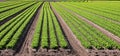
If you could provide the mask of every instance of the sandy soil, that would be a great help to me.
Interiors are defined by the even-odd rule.
[[[120,56],[120,51],[118,50],[88,50],[89,54],[89,56],[97,56],[95,55],[104,56]]]
[[[60,48],[62,49],[48,49],[50,50],[45,49],[41,49],[37,52],[34,52],[34,50],[32,56],[77,56],[69,49],[64,49]]]

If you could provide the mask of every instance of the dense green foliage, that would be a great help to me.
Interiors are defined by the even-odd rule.
[[[71,11],[75,12],[84,17],[97,24],[111,32],[120,37],[119,34],[120,33],[119,29],[120,29],[119,27],[120,25],[115,23],[108,20],[106,20],[103,18],[101,18],[95,15],[96,14],[91,14],[90,12],[92,12],[96,13],[96,11],[97,11],[98,14],[102,13],[101,14],[101,15],[106,16],[108,15],[106,15],[107,13],[101,11],[106,11],[112,13],[114,12],[115,14],[115,11],[112,11],[112,12],[108,10],[101,10],[101,6],[102,8],[103,6],[103,5],[96,5],[93,3],[95,2],[90,3],[90,4],[88,3],[84,3],[70,2],[72,3],[68,2],[58,2],[56,3],[52,3],[53,6],[57,11],[63,18],[68,25],[76,36],[77,36],[80,41],[81,41],[82,45],[86,47],[87,48],[92,48],[90,47],[94,48],[94,47],[98,49],[104,48],[108,49],[112,49],[116,48],[120,49],[120,45],[105,35],[103,34],[99,31],[85,22],[79,18],[77,18],[77,16],[69,12],[70,11]],[[89,6],[90,8],[94,7],[93,8],[96,6],[97,8],[95,9],[99,9],[99,11],[85,8]],[[115,19],[115,15],[119,20],[120,17],[113,14],[111,14],[113,15],[108,17],[110,17],[114,16]],[[120,2],[113,2],[112,5],[118,3]],[[109,3],[106,2],[106,5],[104,5],[105,6],[107,6]],[[93,4],[95,5],[90,6],[92,5],[91,4]],[[99,4],[101,3],[102,4],[101,1]],[[89,13],[88,10],[90,11]],[[99,2],[96,3],[97,4]],[[118,4],[117,6],[119,6]],[[119,7],[118,9],[120,9]],[[105,15],[104,13],[105,13],[106,13]],[[98,6],[100,7],[97,7]],[[117,15],[117,12],[116,13]]]
[[[16,13],[29,6],[32,4],[36,3],[34,2],[35,3],[31,2],[23,2],[25,3],[21,2],[17,4],[12,6],[10,5],[8,5],[2,8],[2,5],[0,11],[1,12],[0,15],[0,21],[1,21],[10,16]],[[4,6],[4,5],[3,4],[3,6]],[[5,11],[5,12],[4,13],[4,11]]]
[[[118,1],[105,1],[107,2],[99,1],[89,2],[52,2],[51,3],[51,4],[55,9],[62,17],[64,20],[68,25],[72,31],[80,41],[84,47],[88,49],[92,48],[103,49],[120,49],[120,45],[115,41],[111,39],[101,32],[92,26],[87,23],[83,20],[79,18],[75,15],[72,12],[78,13],[77,14],[91,21],[101,27],[107,30],[117,36],[120,37],[120,4],[119,6],[120,2]],[[15,2],[15,0],[12,2],[9,1],[1,3],[0,1],[0,21],[4,20],[14,14],[20,11],[25,8],[28,8],[16,16],[12,18],[8,21],[2,25],[0,25],[0,49],[9,48],[14,48],[18,41],[21,37],[24,30],[28,24],[38,8],[41,4],[43,2],[35,2],[27,1]],[[47,2],[45,2],[41,8],[40,14],[38,19],[36,25],[32,41],[32,48],[40,48],[38,47],[46,48],[52,48],[50,49],[57,48],[64,48],[68,46],[68,44],[65,38],[67,38],[66,37],[63,32],[60,24],[58,20],[51,9],[49,3]],[[84,1],[86,0],[69,0],[69,1]],[[58,0],[59,1],[63,1],[63,0],[62,0]],[[68,1],[68,0],[65,0],[64,1],[67,1]],[[52,1],[52,0],[48,0],[50,1]]]
[[[41,3],[40,1],[39,3],[37,3],[34,5],[30,7],[20,14],[14,18],[13,18],[9,21],[0,27],[0,32],[1,30],[0,35],[0,49],[5,48],[13,48],[19,39],[24,29],[31,19],[37,9]]]
[[[67,41],[66,43],[65,38],[63,34],[59,24],[55,16],[51,10],[49,4],[48,3],[44,3],[44,5],[42,9],[42,13],[41,13],[36,27],[33,40],[32,43],[32,47],[35,48],[39,47],[40,46],[44,48],[54,48],[63,47],[63,48],[67,46]]]
[[[102,10],[99,5],[99,9],[98,7],[96,8],[93,7],[97,5],[95,5],[91,6],[93,5],[89,6],[89,2],[88,5],[85,6],[83,5],[84,3],[79,6],[77,6],[77,7],[73,9],[72,7],[68,7],[66,4],[65,8],[66,7],[74,11],[75,12],[76,12],[82,16],[83,16],[88,19],[102,27],[106,29],[116,35],[120,37],[120,33],[119,35],[120,31],[119,28],[120,30],[120,24],[115,22],[120,22],[120,18],[119,14],[120,16],[119,12],[120,14],[119,8],[120,10],[119,6],[120,7],[118,4],[117,6],[115,5],[120,3],[120,2],[113,2],[112,4],[113,6],[114,4],[113,9],[107,10],[103,9],[105,10]],[[92,13],[97,13],[99,15],[100,15],[100,16],[96,16],[98,15]],[[101,16],[105,17],[107,17],[107,19],[105,18],[100,17]],[[110,3],[106,3],[106,5],[104,5],[105,6]],[[118,12],[116,12],[117,9]],[[85,4],[87,4],[86,2]],[[104,6],[102,5],[100,5],[102,6]],[[115,10],[114,8],[115,6]]]

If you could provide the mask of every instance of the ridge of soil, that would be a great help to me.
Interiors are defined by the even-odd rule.
[[[48,49],[42,49],[38,52],[33,52],[32,56],[78,56],[73,53],[75,52],[73,52],[69,49],[62,49],[62,47],[59,51],[59,49],[52,49],[46,50]]]
[[[0,50],[0,56],[13,56],[13,55],[15,52],[15,50],[10,49],[6,49],[4,50]]]
[[[120,51],[118,50],[86,50],[90,53],[87,55],[92,56],[120,56]]]
[[[64,21],[62,18],[51,5],[50,3],[50,8],[51,8],[56,17],[59,21],[66,35],[68,40],[70,43],[70,44],[72,47],[75,53],[79,56],[88,56],[86,50],[85,52],[86,49],[82,46],[80,42],[72,32],[68,26]]]

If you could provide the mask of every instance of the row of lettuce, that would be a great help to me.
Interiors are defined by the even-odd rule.
[[[9,48],[14,48],[17,43],[17,41],[22,37],[20,37],[23,31],[27,25],[30,21],[32,17],[36,11],[39,6],[40,6],[41,2],[36,2],[38,3],[34,2],[31,2],[31,3],[21,6],[20,8],[18,7],[20,9],[24,9],[22,8],[29,6],[27,5],[31,5],[33,6],[31,6],[24,11],[19,14],[15,17],[10,20],[4,24],[0,26],[0,49]],[[12,10],[16,9],[15,7],[14,9],[10,9]],[[36,3],[34,5],[31,4]]]
[[[113,40],[108,37],[104,34],[102,33],[98,30],[82,20],[69,11],[71,11],[75,12],[80,15],[86,18],[96,24],[102,27],[116,35],[120,37],[120,28],[119,11],[120,13],[118,2],[114,2],[110,4],[108,3],[87,3],[69,2],[55,2],[57,3],[51,2],[52,5],[62,17],[64,20],[66,22],[73,32],[81,42],[84,47],[89,49],[93,48],[102,49],[120,49],[120,45]],[[13,14],[27,7],[28,7],[27,9],[19,14],[15,17],[10,20],[4,24],[0,26],[0,49],[7,48],[14,48],[17,43],[17,41],[22,37],[20,37],[24,29],[30,21],[32,17],[42,2],[23,2],[25,3],[19,2],[18,2],[11,4],[11,3],[7,5],[7,4],[2,7],[1,5],[0,8],[0,19],[1,21]],[[32,48],[41,48],[39,47],[46,48],[66,48],[68,45],[66,38],[59,23],[57,19],[52,11],[48,2],[45,2],[42,7],[40,13],[39,18],[37,22],[33,38],[32,43]],[[112,4],[112,6],[117,6],[115,7],[110,7],[108,6]],[[98,4],[100,5],[95,5]],[[15,6],[10,6],[13,5]],[[105,8],[108,7],[110,8]],[[7,7],[4,7],[5,6]],[[113,9],[114,8],[116,9]]]
[[[4,20],[14,14],[32,5],[36,3],[34,2],[18,2],[14,3],[16,2],[12,2],[10,3],[6,4],[8,3],[2,4],[1,3],[0,10],[0,22]]]
[[[35,31],[34,36],[32,42],[32,47],[35,48],[41,48],[39,47],[46,48],[53,48],[51,49],[59,48],[63,48],[67,47],[67,43],[65,39],[65,37],[59,24],[57,20],[57,19],[54,14],[50,8],[49,2],[48,4],[47,2],[45,3],[44,4],[41,9],[41,13],[40,13],[39,17]]]
[[[94,2],[90,3],[86,3],[70,2],[72,3],[68,2],[58,2],[56,3],[51,3],[53,6],[57,11],[63,18],[65,22],[66,22],[73,32],[81,42],[83,46],[89,49],[93,48],[102,49],[120,49],[120,45],[113,40],[108,37],[104,34],[100,32],[100,31],[93,27],[88,24],[79,18],[71,12],[69,11],[72,11],[84,17],[98,25],[102,27],[111,32],[117,36],[119,36],[120,38],[120,29],[119,31],[120,27],[120,24],[115,22],[120,22],[119,19],[120,17],[118,16],[119,14],[120,13],[115,11],[119,11],[118,4],[117,7],[116,6],[117,10],[116,8],[116,10],[112,8],[113,9],[106,10],[105,8],[105,4],[103,5],[99,4],[99,7],[96,6]],[[114,2],[113,1],[112,5],[117,6],[115,5],[117,2],[116,3]],[[108,4],[110,3],[106,3],[106,7]]]
[[[120,31],[119,28],[120,30],[120,19],[118,18],[120,18],[119,14],[120,16],[119,12],[120,12],[119,8],[120,6],[116,4],[119,4],[120,2],[114,2],[111,4],[117,7],[114,7],[113,6],[113,10],[111,7],[111,9],[107,8],[109,9],[104,9],[106,8],[102,9],[100,8],[104,6],[103,5],[99,6],[99,8],[93,4],[94,5],[90,5],[93,3],[89,4],[91,3],[86,4],[85,2],[86,5],[83,4],[85,3],[81,4],[81,8],[80,6],[79,8],[77,3],[76,8],[72,9],[70,8],[68,8],[75,11],[74,12],[76,12],[80,15],[86,18],[95,23],[109,31],[116,35],[120,37],[120,33],[119,35]],[[110,4],[106,3],[106,6]],[[117,8],[115,10],[114,8]],[[79,10],[77,11],[74,10]],[[65,7],[67,7],[66,5]]]
[[[1,5],[1,9],[2,7],[1,11],[3,10],[3,11],[8,9],[12,9],[10,10],[9,10],[0,14],[1,15],[6,15],[4,16],[8,17],[13,14],[11,13],[12,11],[14,15],[15,12],[16,14],[16,12],[21,10],[27,7],[28,7],[28,8],[10,20],[4,24],[0,26],[0,49],[4,49],[8,48],[13,49],[17,46],[15,45],[18,44],[18,41],[21,37],[22,39],[22,34],[24,30],[29,23],[31,19],[40,5],[41,5],[42,2],[23,2],[25,3],[18,2],[11,4],[12,2],[11,3],[7,5],[3,5],[7,7],[3,7]],[[30,47],[37,48],[41,48],[39,47],[46,48],[65,48],[69,45],[68,44],[66,40],[65,36],[59,23],[57,19],[54,14],[50,8],[49,3],[47,2],[45,2],[41,8],[41,11],[38,13],[40,13],[36,26],[35,31],[33,37],[32,44],[31,42],[32,46]],[[1,20],[5,20],[5,18],[1,17]],[[19,6],[20,7],[17,7],[15,6]],[[18,5],[15,5],[16,3]],[[12,6],[10,5],[14,5],[14,6]],[[5,14],[6,12],[7,14],[7,15]],[[5,8],[7,9],[4,9]]]

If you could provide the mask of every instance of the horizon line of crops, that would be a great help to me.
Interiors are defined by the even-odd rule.
[[[37,3],[31,7],[29,8],[22,13],[14,18],[14,19],[17,19],[15,21],[12,21],[12,23],[8,25],[8,27],[5,28],[5,29],[0,32],[0,37],[3,32],[6,31],[4,36],[2,36],[2,39],[0,39],[0,49],[4,49],[4,48],[10,48],[10,49],[13,49],[16,43],[17,44],[17,42],[19,39],[24,29],[31,19],[37,9],[41,3],[41,2]],[[7,22],[6,24],[11,22]],[[19,20],[19,22],[16,21]],[[11,26],[13,26],[12,28]],[[14,22],[15,22],[15,23]],[[16,23],[17,22],[17,23]],[[0,27],[1,28],[1,27]],[[0,38],[1,38],[1,37]]]
[[[78,18],[74,15],[68,12],[60,6],[58,5],[55,4],[57,3],[52,3],[53,6],[57,11],[63,18],[68,25],[71,29],[73,32],[81,42],[84,47],[90,49],[90,48],[94,48],[94,47],[98,49],[105,49],[103,48],[108,49],[112,49],[117,48],[115,49],[120,49],[120,45],[113,40],[108,37],[99,31],[88,24],[82,20]],[[74,7],[70,8],[73,9],[73,8]],[[77,9],[76,11],[78,11]]]
[[[32,42],[32,47],[35,48],[39,48],[40,47],[45,48],[49,48],[53,49],[61,47],[63,48],[67,47],[67,43],[61,29],[59,24],[55,16],[50,8],[50,6],[48,2],[45,2],[41,11],[41,13],[36,27],[34,35]]]

